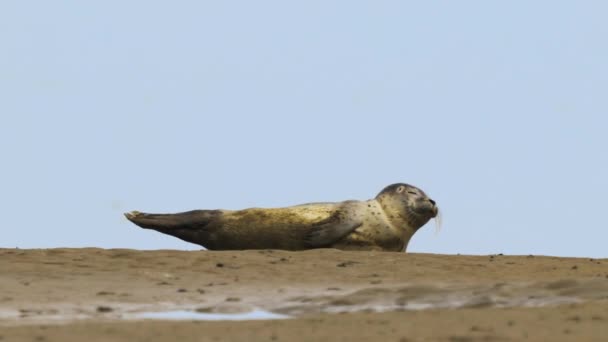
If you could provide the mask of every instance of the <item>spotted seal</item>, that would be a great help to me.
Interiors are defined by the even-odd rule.
[[[240,210],[196,210],[172,214],[153,214],[134,211],[125,214],[126,218],[138,226],[174,236],[185,241],[201,245],[210,250],[276,249],[293,250],[303,250],[317,248],[335,248],[345,250],[365,250],[404,251],[415,232],[439,213],[436,203],[421,190],[411,185],[400,183],[387,186],[373,199],[362,201],[350,200],[341,202],[321,203],[311,203],[281,208],[252,208]]]

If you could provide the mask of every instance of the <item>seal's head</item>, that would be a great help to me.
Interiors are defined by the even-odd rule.
[[[422,190],[410,185],[402,183],[397,183],[386,187],[376,196],[376,200],[378,201],[389,216],[393,215],[397,215],[415,229],[418,229],[428,222],[431,218],[435,218],[438,214],[439,210],[435,202],[426,195]]]

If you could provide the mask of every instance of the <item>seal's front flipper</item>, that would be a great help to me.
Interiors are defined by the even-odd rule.
[[[362,225],[362,222],[349,219],[345,216],[337,214],[329,218],[314,225],[305,237],[305,241],[308,246],[312,248],[320,248],[330,246],[354,231],[354,230]]]
[[[156,230],[162,233],[177,237],[185,241],[203,245],[208,235],[207,226],[221,215],[221,211],[217,210],[195,210],[173,214],[151,214],[134,211],[125,214],[126,218],[138,226],[143,228]]]

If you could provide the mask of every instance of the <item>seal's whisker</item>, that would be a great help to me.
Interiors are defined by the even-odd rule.
[[[435,218],[435,234],[437,235],[440,233],[442,226],[443,223],[442,212],[438,207],[437,209],[437,214]]]

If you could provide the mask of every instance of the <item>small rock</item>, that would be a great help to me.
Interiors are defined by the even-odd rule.
[[[106,306],[98,306],[96,310],[100,313],[106,313],[111,312],[114,310],[110,307]]]
[[[578,316],[574,315],[576,316],[571,316],[567,318],[567,320],[576,322],[580,322],[581,320],[580,316]]]
[[[353,265],[359,262],[351,261],[346,261],[341,263],[340,263],[335,266],[340,267],[345,267]]]
[[[100,291],[95,295],[102,296],[112,295],[116,294],[114,292],[106,291]]]

